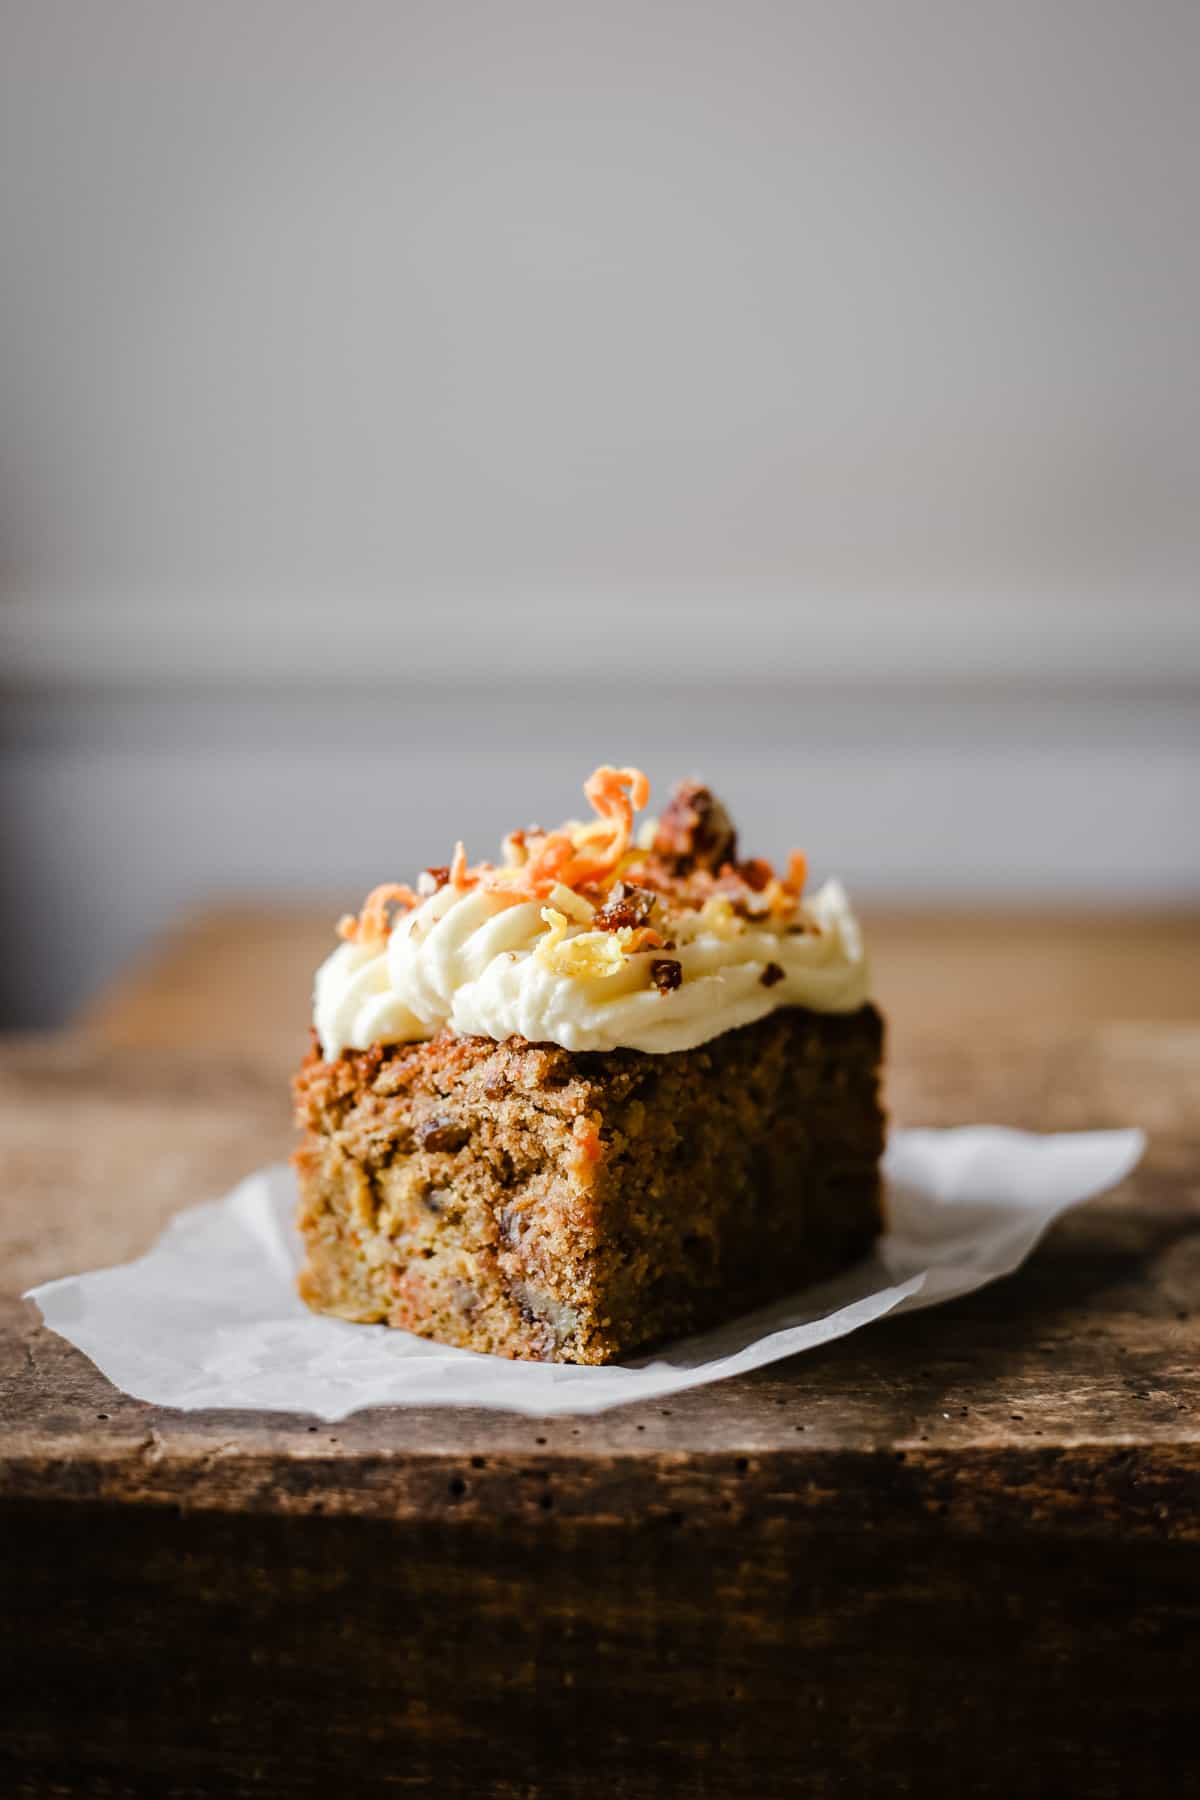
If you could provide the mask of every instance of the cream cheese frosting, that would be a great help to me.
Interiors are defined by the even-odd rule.
[[[861,934],[841,885],[832,880],[781,918],[742,917],[721,897],[672,916],[670,943],[627,953],[613,934],[591,926],[588,905],[567,889],[515,904],[502,890],[447,882],[397,918],[386,933],[343,943],[324,961],[315,978],[314,1024],[326,1059],[348,1050],[426,1040],[442,1029],[501,1040],[513,1035],[578,1051],[611,1051],[622,1047],[656,1054],[689,1049],[788,1005],[823,1012],[850,1012],[868,998],[868,975]],[[656,969],[666,959],[679,966],[668,987],[656,983]]]

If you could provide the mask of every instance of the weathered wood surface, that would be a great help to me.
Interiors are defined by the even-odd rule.
[[[383,1789],[476,1796],[1140,1795],[1187,1791],[1194,1774],[1195,1644],[1200,1598],[1200,1024],[1053,1025],[1043,1016],[973,1035],[910,1021],[891,1075],[891,1108],[900,1123],[1002,1122],[1045,1128],[1140,1124],[1151,1134],[1147,1164],[1118,1192],[1067,1217],[1018,1276],[950,1306],[901,1319],[741,1380],[586,1420],[534,1421],[489,1413],[380,1410],[331,1426],[284,1416],[168,1413],[120,1395],[15,1298],[0,1306],[0,1793],[127,1795],[295,1795]],[[176,1207],[207,1197],[289,1144],[274,1052],[171,1051],[112,1012],[113,1027],[0,1049],[0,1288],[138,1253]]]
[[[383,1511],[449,1507],[457,1517],[496,1505],[496,1467],[485,1481],[457,1466],[464,1452],[513,1456],[543,1466],[545,1451],[576,1458],[578,1491],[569,1503],[585,1507],[588,1477],[604,1457],[630,1458],[674,1489],[693,1480],[686,1458],[906,1454],[910,1470],[939,1458],[1007,1453],[1084,1457],[1136,1443],[1146,1456],[1184,1459],[1200,1438],[1195,1350],[1200,1306],[1200,1028],[1118,1027],[1048,1043],[932,1048],[892,1072],[891,1102],[899,1122],[941,1123],[973,1117],[1048,1128],[1141,1123],[1152,1136],[1147,1164],[1121,1191],[1063,1220],[1024,1272],[961,1303],[883,1326],[772,1372],[588,1420],[533,1422],[490,1413],[385,1411],[312,1432],[302,1420],[162,1413],[116,1394],[83,1357],[40,1328],[28,1303],[6,1301],[0,1481],[24,1496],[94,1491],[113,1498],[175,1500],[186,1486],[190,1504]],[[177,1207],[212,1196],[254,1164],[286,1153],[290,1130],[275,1086],[227,1061],[100,1048],[86,1039],[49,1039],[0,1052],[0,1114],[5,1120],[6,1191],[0,1252],[9,1292],[45,1276],[140,1254]],[[1081,1503],[1064,1485],[1060,1503],[1074,1513]],[[611,1498],[602,1481],[596,1489],[601,1512]],[[466,1483],[452,1494],[441,1476]]]

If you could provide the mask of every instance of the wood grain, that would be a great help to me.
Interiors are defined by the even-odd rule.
[[[185,933],[186,954],[129,983],[77,1033],[0,1047],[0,1286],[0,1591],[0,1791],[27,1794],[287,1796],[375,1789],[471,1796],[1142,1795],[1187,1791],[1194,1771],[1194,1636],[1200,1609],[1200,1021],[1120,1022],[1096,1022],[1111,974],[1082,971],[1069,1018],[1011,1010],[984,1030],[954,1025],[950,994],[901,1023],[889,1089],[898,1123],[984,1119],[1046,1129],[1141,1124],[1151,1136],[1146,1164],[1117,1192],[1066,1217],[1018,1275],[953,1305],[889,1322],[750,1377],[585,1420],[380,1408],[333,1426],[282,1415],[167,1412],[119,1394],[12,1295],[31,1280],[139,1253],[170,1214],[288,1148],[289,1128],[279,1082],[290,1021],[235,1051],[218,1037],[254,935],[225,921]],[[236,998],[258,1016],[316,949],[297,927],[291,950]],[[1154,997],[1158,964],[1134,959],[1120,979],[1130,1005]],[[186,1017],[197,1025],[185,1051],[166,1034]]]

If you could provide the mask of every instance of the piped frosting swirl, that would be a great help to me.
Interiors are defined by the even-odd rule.
[[[761,858],[741,862],[725,810],[697,783],[678,788],[663,817],[633,839],[633,813],[649,796],[639,770],[601,768],[585,786],[597,816],[591,823],[510,835],[502,864],[468,866],[461,844],[447,867],[425,872],[415,891],[398,885],[375,889],[358,918],[342,921],[343,942],[322,965],[316,977],[314,1021],[324,1054],[427,1039],[442,1029],[500,1040],[513,1035],[578,1051],[638,1050],[659,1053],[691,1048],[788,1005],[830,1012],[853,1011],[868,998],[867,971],[860,933],[840,884],[829,882],[810,898],[804,898],[805,860],[795,852],[782,879]]]

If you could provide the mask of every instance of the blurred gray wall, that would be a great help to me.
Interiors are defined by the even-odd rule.
[[[304,0],[0,0],[0,640],[5,961],[0,1018],[58,1018],[178,907],[227,892],[346,892],[444,853],[461,829],[482,853],[513,818],[562,816],[592,760],[643,758],[658,781],[699,766],[727,790],[763,850],[799,841],[870,893],[1163,902],[1200,896],[1196,791],[1200,746],[1199,8],[1190,0],[930,0],[717,4]]]

